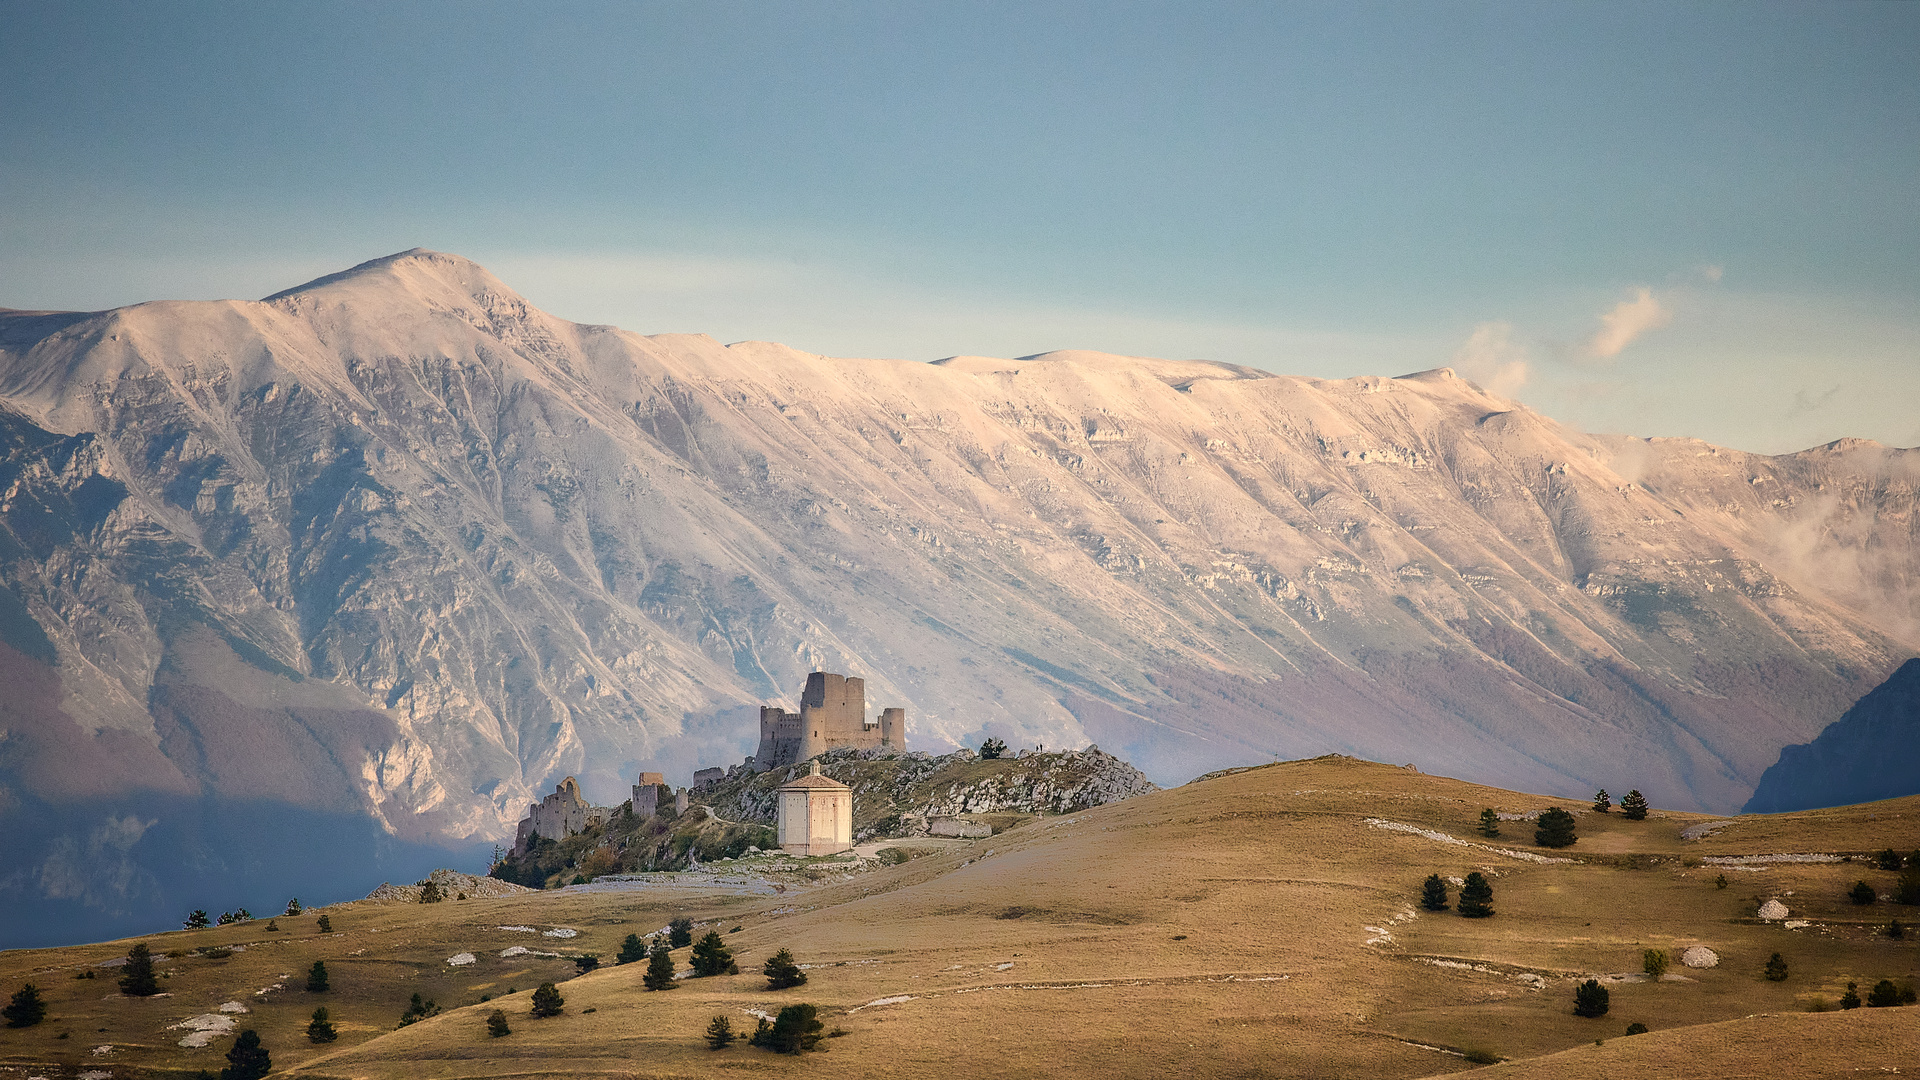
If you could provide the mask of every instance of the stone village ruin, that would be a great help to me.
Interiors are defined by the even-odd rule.
[[[757,752],[738,766],[725,770],[710,768],[695,772],[692,786],[696,789],[745,771],[758,772],[807,762],[830,750],[848,748],[905,751],[906,711],[900,707],[883,708],[877,721],[867,720],[864,679],[817,671],[808,675],[797,714],[775,706],[763,706],[760,718],[760,740]],[[826,855],[848,850],[852,845],[852,790],[821,774],[816,761],[810,773],[778,788],[776,832],[781,849],[796,855]],[[610,822],[621,808],[593,806],[585,800],[574,777],[568,776],[544,799],[529,806],[528,815],[519,822],[512,853],[524,856],[535,836],[557,840]],[[641,772],[632,788],[631,807],[633,815],[646,818],[658,812],[660,795],[667,782],[661,772]],[[688,808],[688,788],[673,792],[676,813]]]

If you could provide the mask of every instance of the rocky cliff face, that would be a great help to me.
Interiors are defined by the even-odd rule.
[[[1853,804],[1920,794],[1920,659],[1911,659],[1808,743],[1783,747],[1778,761],[1766,770],[1742,813],[1770,813]]]
[[[1694,442],[1582,435],[1441,371],[1327,382],[1212,364],[1077,353],[923,363],[828,359],[775,345],[574,325],[541,313],[466,259],[416,250],[253,302],[155,303],[93,314],[0,313],[0,663],[8,674],[0,764],[8,792],[82,831],[128,791],[193,801],[263,799],[308,811],[368,816],[399,841],[503,838],[537,792],[572,773],[595,802],[617,801],[642,762],[681,775],[752,752],[754,706],[784,698],[814,668],[864,675],[873,698],[909,704],[909,745],[938,751],[994,734],[1015,745],[1102,743],[1169,783],[1227,764],[1340,751],[1537,791],[1637,786],[1661,805],[1733,810],[1783,745],[1804,740],[1916,649],[1915,453],[1854,441],[1768,458]]]

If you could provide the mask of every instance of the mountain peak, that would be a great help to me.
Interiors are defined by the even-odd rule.
[[[343,271],[326,275],[267,297],[262,302],[275,303],[303,296],[328,296],[343,300],[348,298],[363,299],[369,291],[389,292],[395,289],[425,297],[452,292],[470,301],[486,296],[518,297],[516,293],[478,263],[461,256],[418,247],[364,262]]]

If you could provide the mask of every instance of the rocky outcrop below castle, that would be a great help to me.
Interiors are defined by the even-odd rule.
[[[933,820],[968,815],[1069,813],[1159,790],[1144,774],[1125,761],[1090,745],[1084,750],[1030,754],[1016,758],[982,759],[971,749],[935,757],[923,753],[897,754],[873,750],[841,750],[819,757],[823,774],[853,788],[855,837],[928,834]],[[797,776],[804,767],[797,765],[721,782],[705,791],[703,801],[718,817],[746,822],[773,822],[777,789]]]

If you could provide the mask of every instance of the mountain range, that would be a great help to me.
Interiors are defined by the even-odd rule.
[[[1638,787],[1658,806],[1732,813],[1787,744],[1803,743],[1920,649],[1915,492],[1920,453],[1853,439],[1773,457],[1698,442],[1579,433],[1444,370],[1328,381],[1229,365],[1065,351],[1015,359],[833,359],[778,345],[570,323],[540,311],[472,261],[416,248],[252,302],[154,302],[92,314],[0,310],[0,802],[18,822],[0,891],[127,916],[178,887],[159,864],[191,848],[196,880],[284,878],[287,831],[385,858],[506,837],[530,800],[568,774],[596,801],[617,802],[642,766],[679,776],[753,752],[759,704],[793,699],[812,669],[864,676],[873,705],[907,705],[909,746],[938,752],[994,735],[1017,747],[1101,745],[1168,785],[1218,767],[1337,751],[1515,788],[1573,795]]]

